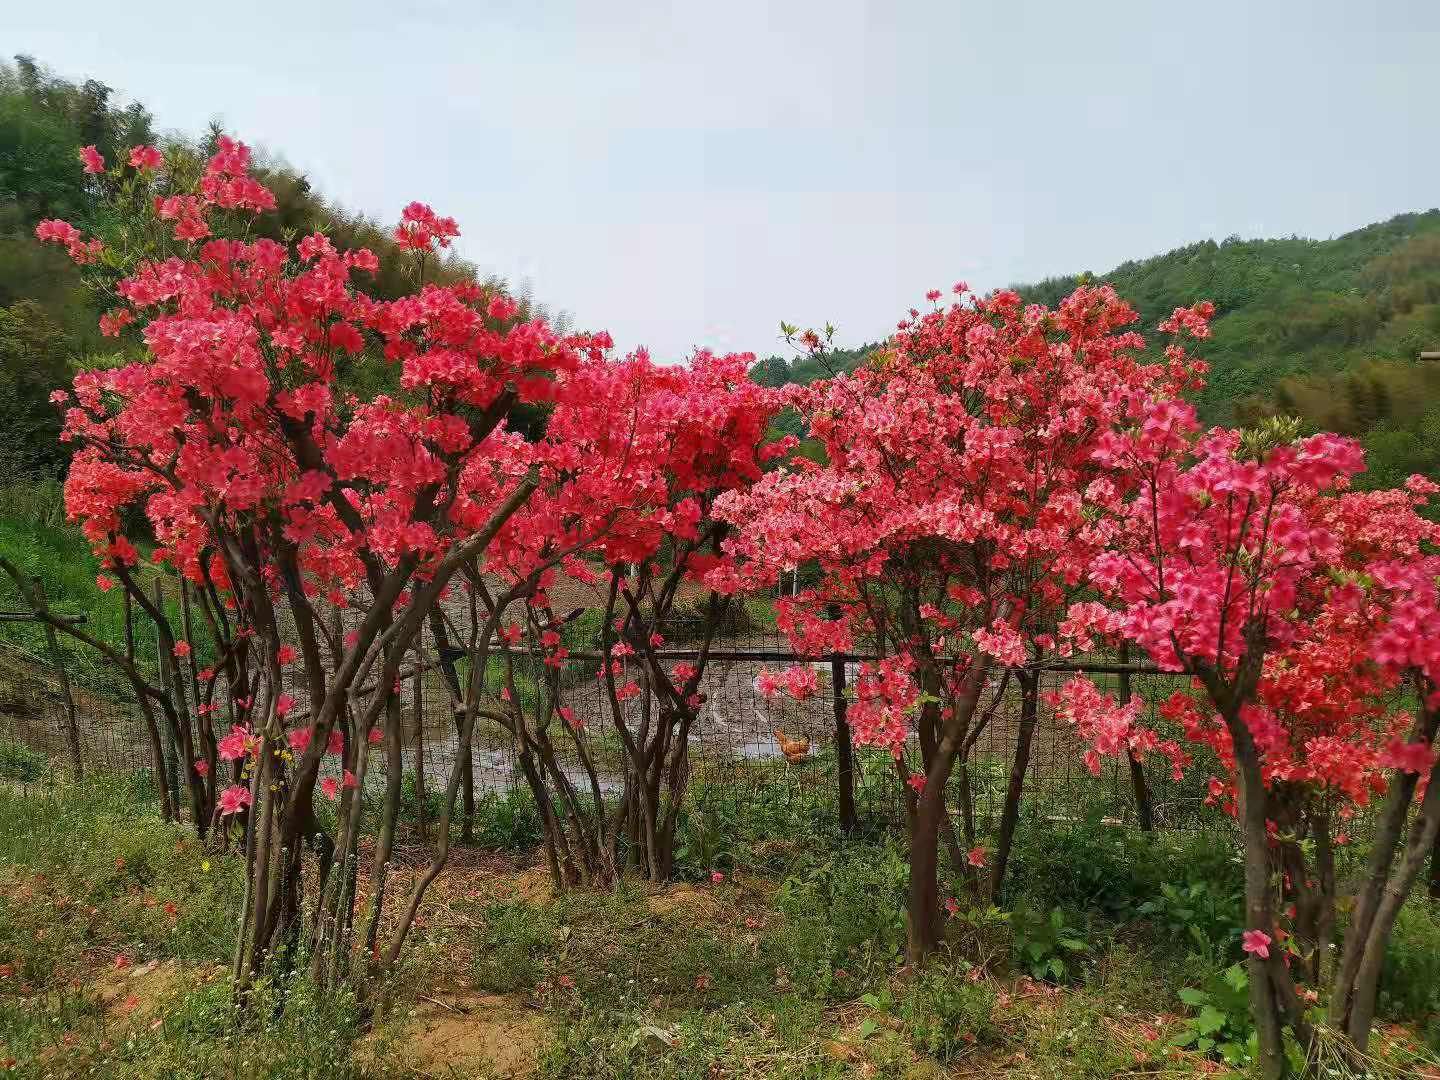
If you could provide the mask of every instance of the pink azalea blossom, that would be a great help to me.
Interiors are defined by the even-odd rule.
[[[1272,937],[1261,930],[1245,930],[1242,935],[1242,947],[1244,952],[1255,955],[1263,959],[1269,958],[1269,947],[1272,943]]]
[[[128,162],[131,167],[140,170],[157,170],[163,165],[163,157],[157,148],[147,145],[131,147],[128,157]]]
[[[231,815],[236,813],[253,802],[253,797],[247,789],[238,785],[230,785],[220,792],[219,799],[220,811],[222,815]]]

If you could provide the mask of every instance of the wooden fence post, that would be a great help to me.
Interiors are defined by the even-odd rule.
[[[854,788],[854,760],[851,736],[847,718],[846,676],[846,662],[841,654],[833,654],[831,660],[831,675],[836,747],[839,818],[842,830],[846,833],[852,832],[857,824],[857,815]]]
[[[79,739],[76,707],[72,690],[54,629],[48,622],[42,622],[44,629],[50,659],[57,676],[66,708],[66,732],[73,773],[76,780],[83,779],[83,767]],[[42,609],[48,607],[43,581],[39,574],[32,578],[33,587]]]

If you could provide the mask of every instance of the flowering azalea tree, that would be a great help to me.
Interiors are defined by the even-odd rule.
[[[1178,346],[1156,364],[1139,359],[1142,338],[1126,329],[1137,317],[1110,289],[1081,287],[1055,310],[1023,305],[1013,291],[971,298],[962,284],[956,302],[910,318],[870,367],[789,392],[789,398],[825,451],[824,464],[803,460],[717,502],[717,515],[737,527],[725,547],[739,562],[711,572],[710,582],[726,589],[766,581],[806,563],[819,567],[819,584],[779,603],[778,622],[799,653],[815,655],[866,645],[880,657],[861,666],[847,717],[855,742],[891,752],[911,808],[909,954],[916,961],[937,944],[942,926],[937,867],[942,838],[957,866],[985,864],[987,853],[976,846],[962,856],[946,810],[946,786],[958,762],[963,762],[1012,677],[1020,683],[1026,728],[1033,730],[1039,678],[1033,664],[1049,653],[1072,649],[1057,625],[1088,583],[1087,567],[1107,540],[1106,523],[1127,494],[1124,478],[1109,476],[1094,457],[1107,438],[1144,416],[1151,400],[1180,392],[1200,369]],[[1029,739],[1022,736],[1002,828],[1008,842],[1018,810]],[[800,697],[815,691],[813,673],[801,670],[771,683]]]
[[[234,966],[240,987],[284,945],[310,935],[317,973],[336,978],[349,967],[361,794],[371,743],[388,740],[390,779],[376,842],[364,945],[372,968],[392,964],[432,874],[420,878],[394,939],[382,950],[377,938],[398,804],[399,712],[395,700],[403,656],[458,571],[534,538],[505,526],[536,492],[558,483],[525,441],[504,432],[505,417],[516,404],[562,399],[568,374],[603,355],[605,336],[560,335],[500,293],[467,283],[437,285],[423,280],[428,258],[458,233],[454,222],[417,203],[407,207],[395,239],[416,261],[417,290],[396,300],[375,301],[356,284],[378,267],[374,253],[338,251],[319,233],[293,244],[241,239],[247,218],[274,205],[269,192],[250,176],[245,145],[221,138],[216,153],[192,176],[143,146],[109,170],[91,147],[82,157],[106,203],[101,237],[87,239],[66,222],[43,222],[36,234],[66,246],[116,304],[101,323],[108,334],[140,333],[144,351],[122,366],[83,373],[65,396],[64,436],[76,449],[66,484],[66,502],[113,577],[159,622],[136,577],[138,552],[123,531],[129,510],[141,511],[159,545],[153,557],[171,564],[206,596],[222,660],[208,676],[205,701],[223,679],[233,715],[231,733],[197,756],[183,696],[173,718],[184,745],[196,822],[211,810],[246,821],[247,888]],[[344,389],[352,373],[382,358],[394,367],[393,390],[364,401]],[[330,837],[314,812],[316,798],[340,798],[338,833]],[[282,668],[297,664],[304,708],[284,688]],[[341,780],[320,777],[327,753],[341,757]],[[302,875],[302,850],[318,852],[317,874]],[[217,793],[217,759],[236,771]],[[447,789],[447,815],[458,785],[459,757]],[[210,791],[198,796],[196,777],[208,777]],[[161,651],[183,656],[180,640]],[[312,920],[301,924],[307,896]]]
[[[1108,614],[1089,608],[1080,618],[1137,642],[1164,668],[1193,675],[1202,698],[1178,694],[1163,711],[1218,754],[1228,776],[1212,781],[1212,797],[1229,800],[1241,821],[1246,879],[1244,948],[1249,956],[1251,1002],[1267,1077],[1287,1071],[1282,1032],[1290,1027],[1309,1053],[1320,1045],[1288,964],[1293,952],[1315,980],[1325,974],[1335,911],[1334,824],[1388,789],[1367,871],[1357,895],[1341,958],[1331,977],[1330,1021],[1362,1051],[1368,1039],[1381,963],[1394,920],[1440,830],[1440,796],[1433,787],[1438,696],[1437,527],[1417,513],[1436,488],[1418,477],[1406,492],[1352,493],[1347,484],[1364,465],[1358,445],[1330,434],[1297,439],[1294,425],[1278,420],[1255,432],[1198,431],[1192,409],[1180,402],[1158,402],[1138,427],[1109,437],[1100,457],[1128,476],[1141,478],[1108,550],[1091,565],[1096,586],[1114,602]],[[1092,730],[1126,731],[1134,718],[1096,695],[1074,703],[1074,717]],[[1388,715],[1381,699],[1400,684],[1415,690],[1419,716]],[[1284,932],[1277,918],[1280,899],[1288,899],[1292,931]],[[1305,859],[1303,840],[1313,841],[1314,866]],[[1402,842],[1418,789],[1424,793]]]
[[[670,666],[660,658],[666,636],[688,608],[681,591],[730,560],[719,547],[728,527],[711,513],[719,495],[744,489],[761,479],[764,463],[787,452],[794,439],[769,439],[769,421],[780,406],[778,395],[748,380],[749,355],[717,356],[702,351],[686,364],[658,366],[641,353],[618,364],[582,364],[570,393],[548,420],[545,468],[567,478],[552,496],[536,496],[506,527],[548,537],[538,550],[514,545],[494,570],[524,601],[523,626],[512,622],[501,634],[505,673],[499,697],[480,708],[509,732],[542,813],[548,860],[557,885],[613,883],[629,862],[654,882],[672,872],[676,828],[688,780],[688,737],[704,701],[700,692],[711,641],[731,599],[712,591],[700,601],[699,625],[684,628],[700,639],[695,659]],[[568,614],[555,611],[549,595],[561,552],[563,573],[590,586],[602,602],[601,663],[597,675],[607,716],[623,746],[624,788],[619,804],[607,805],[582,713],[574,701],[579,685],[562,677],[568,656],[562,632]],[[516,680],[514,658],[525,632],[543,653],[542,686],[528,706]],[[583,776],[575,782],[560,765],[555,739],[562,739],[579,760]]]

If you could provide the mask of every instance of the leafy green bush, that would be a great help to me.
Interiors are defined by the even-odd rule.
[[[1179,885],[1161,882],[1159,895],[1137,907],[1136,914],[1152,920],[1169,940],[1186,940],[1197,954],[1217,964],[1229,957],[1238,958],[1243,922],[1243,892],[1236,884],[1224,885],[1202,879]]]
[[[1062,905],[1119,917],[1133,917],[1140,906],[1161,896],[1163,884],[1184,886],[1203,881],[1222,897],[1239,889],[1243,883],[1235,848],[1226,835],[1205,833],[1143,832],[1109,825],[1093,815],[1062,830],[1032,815],[1024,821],[1017,835],[1007,882],[1007,900],[1013,903],[1022,899],[1045,908]]]
[[[905,946],[904,916],[908,866],[903,853],[895,846],[851,848],[783,882],[777,898],[778,907],[786,916],[803,915],[815,918],[831,929],[834,962],[842,965],[867,949],[879,955],[895,955]]]
[[[488,792],[476,799],[475,828],[475,842],[481,847],[531,851],[540,843],[542,834],[539,811],[532,795],[527,787],[518,785],[503,793]],[[458,804],[455,818],[461,816]]]
[[[1010,920],[1013,932],[1013,951],[1016,964],[1036,979],[1059,983],[1073,980],[1090,950],[1090,944],[1083,929],[1067,921],[1064,909],[1058,906],[1045,913],[1022,904],[1012,912]]]
[[[1173,1039],[1173,1046],[1193,1049],[1218,1058],[1231,1066],[1241,1066],[1256,1057],[1256,1038],[1249,1012],[1248,976],[1243,965],[1238,962],[1222,972],[1217,973],[1201,988],[1184,988],[1179,993],[1180,1000],[1194,1012],[1187,1020],[1185,1026]]]

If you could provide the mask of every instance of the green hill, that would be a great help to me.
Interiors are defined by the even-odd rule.
[[[1219,306],[1213,337],[1202,350],[1213,366],[1208,387],[1196,402],[1207,421],[1244,424],[1276,411],[1297,414],[1311,427],[1360,436],[1370,453],[1369,483],[1390,484],[1417,470],[1440,476],[1440,362],[1416,360],[1422,350],[1440,350],[1440,210],[1400,215],[1329,240],[1290,239],[1205,241],[1098,273],[1055,278],[1017,287],[1026,298],[1053,304],[1082,280],[1106,280],[1139,309],[1148,329],[1179,305],[1209,298]],[[64,464],[48,390],[69,381],[75,367],[103,361],[116,345],[98,337],[93,308],[67,258],[33,240],[33,225],[42,218],[60,215],[84,227],[92,202],[75,159],[75,147],[93,142],[112,161],[132,144],[157,140],[144,106],[111,104],[112,90],[95,80],[76,84],[53,76],[27,58],[17,57],[13,66],[0,65],[0,425],[12,435],[0,449],[0,479],[59,474]],[[301,174],[277,161],[262,171],[280,206],[257,225],[278,237],[323,227],[343,246],[368,246],[379,253],[382,268],[368,287],[378,296],[396,295],[410,284],[385,230],[326,202]],[[807,381],[862,362],[871,345],[813,358],[770,357],[756,365],[755,378],[770,385]],[[166,153],[203,153],[218,131],[198,139],[163,139]],[[473,276],[473,268],[454,260],[442,272],[453,277]],[[366,375],[382,381],[394,374],[378,364]]]

